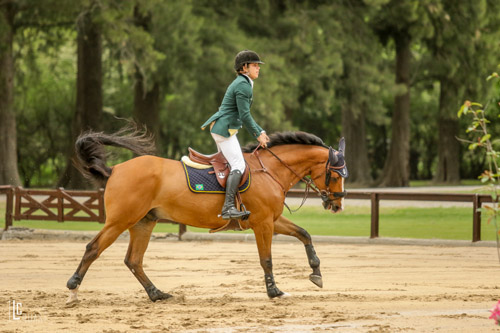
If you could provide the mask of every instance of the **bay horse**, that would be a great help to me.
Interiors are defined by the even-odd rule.
[[[192,193],[188,188],[182,162],[150,155],[154,147],[154,140],[142,131],[127,132],[123,130],[112,134],[97,132],[87,132],[79,136],[75,144],[76,156],[75,164],[85,176],[105,186],[104,199],[106,214],[104,227],[87,246],[77,270],[67,283],[70,294],[68,305],[78,302],[77,291],[90,265],[128,228],[130,236],[129,245],[124,262],[145,289],[151,301],[167,299],[173,296],[158,290],[143,271],[143,258],[156,222],[161,217],[199,228],[218,229],[227,223],[219,216],[225,195]],[[343,208],[344,192],[344,178],[348,175],[344,160],[345,142],[341,138],[338,151],[325,145],[319,137],[303,132],[286,132],[271,135],[268,147],[264,148],[253,144],[242,148],[245,159],[251,170],[251,187],[241,195],[242,201],[251,213],[246,225],[254,231],[261,265],[264,271],[266,291],[269,298],[289,296],[278,288],[273,277],[271,249],[272,238],[274,233],[297,237],[304,244],[310,267],[313,271],[309,279],[320,288],[323,284],[320,269],[320,261],[316,254],[309,233],[281,215],[284,207],[286,192],[301,179],[321,196],[324,208],[332,212],[340,212]],[[114,146],[128,149],[139,156],[111,167],[107,166],[105,146]]]

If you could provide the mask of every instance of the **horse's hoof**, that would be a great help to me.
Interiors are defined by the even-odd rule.
[[[165,300],[173,297],[173,296],[167,293],[165,293],[157,289],[155,291],[148,295],[150,296],[151,301],[155,302],[161,300]]]
[[[81,302],[78,300],[67,300],[65,304],[66,309],[67,308],[71,308],[74,307],[79,303]]]
[[[267,291],[268,296],[270,299],[282,297],[285,293],[280,290],[276,287],[272,288],[269,288]]]
[[[310,281],[314,283],[317,286],[321,288],[323,288],[323,285],[322,276],[311,274],[309,277]]]
[[[268,297],[271,299],[275,299],[279,298],[279,299],[291,297],[291,294],[284,292],[276,288],[275,292],[271,293],[268,293]]]
[[[65,304],[66,307],[73,307],[80,302],[77,297],[78,287],[77,288],[70,290],[70,294]]]

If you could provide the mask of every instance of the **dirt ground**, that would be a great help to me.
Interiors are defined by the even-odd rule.
[[[273,247],[274,274],[279,288],[291,294],[289,298],[268,300],[254,242],[196,242],[160,241],[151,243],[145,258],[146,272],[158,288],[176,296],[169,300],[153,303],[123,262],[128,243],[120,241],[112,245],[91,267],[80,288],[80,304],[70,308],[64,307],[67,296],[66,282],[75,270],[84,251],[86,242],[22,241],[0,241],[0,332],[292,332],[336,331],[341,332],[498,332],[499,328],[489,318],[489,311],[500,298],[500,267],[495,248],[324,244],[316,244],[316,250],[321,260],[324,288],[320,289],[307,280],[310,273],[303,245],[298,242],[276,243]]]

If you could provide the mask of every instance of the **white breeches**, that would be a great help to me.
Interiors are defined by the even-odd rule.
[[[239,142],[235,134],[227,138],[217,134],[211,133],[213,138],[216,143],[218,151],[221,151],[224,156],[230,165],[232,170],[239,170],[243,174],[246,166]]]

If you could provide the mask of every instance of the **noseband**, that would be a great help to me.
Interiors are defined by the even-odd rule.
[[[303,200],[299,208],[293,211],[284,203],[290,212],[296,212],[302,207],[308,196],[310,188],[319,196],[321,197],[323,206],[326,209],[332,204],[335,199],[342,198],[347,195],[347,191],[339,192],[330,192],[329,187],[331,180],[332,172],[336,172],[342,177],[348,176],[344,161],[342,157],[342,165],[338,167],[339,161],[338,153],[333,148],[329,147],[329,158],[327,162],[323,173],[313,179],[300,176],[298,173],[289,166],[267,147],[263,147],[281,163],[306,184],[306,188]],[[252,154],[254,154],[263,168],[255,171],[264,171],[269,174],[273,180],[279,184],[284,192],[285,192],[283,185],[270,174],[263,164],[258,153],[259,145]],[[313,181],[324,175],[326,173],[325,182],[326,190],[320,190]],[[344,170],[344,174],[340,172]],[[331,199],[332,195],[334,199]]]

